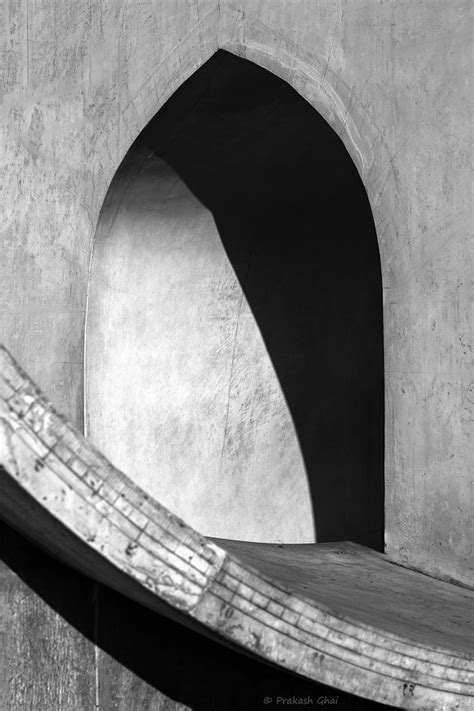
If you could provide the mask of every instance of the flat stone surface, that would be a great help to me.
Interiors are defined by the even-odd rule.
[[[353,543],[344,542],[307,545],[277,545],[218,539],[212,539],[226,550],[238,556],[241,561],[254,567],[262,574],[282,583],[289,589],[327,607],[332,612],[403,637],[421,646],[433,646],[469,655],[473,652],[474,590],[440,581],[392,563],[386,556]]]

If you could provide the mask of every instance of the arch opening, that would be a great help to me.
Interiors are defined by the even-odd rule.
[[[371,209],[360,176],[341,140],[319,114],[284,81],[252,63],[220,50],[177,90],[146,127],[128,153],[109,190],[99,222],[91,274],[87,325],[86,412],[89,435],[111,460],[168,507],[206,535],[273,542],[300,542],[348,540],[383,549],[383,341],[381,268]]]

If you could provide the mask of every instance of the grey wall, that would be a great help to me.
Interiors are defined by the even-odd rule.
[[[91,272],[87,326],[86,410],[89,435],[107,456],[165,505],[206,535],[252,540],[310,542],[315,540],[311,501],[303,459],[288,407],[261,335],[221,241],[211,213],[197,200],[174,171],[144,148],[133,150],[115,180],[100,219]]]
[[[341,136],[357,166],[368,193],[379,237],[384,285],[386,416],[386,551],[398,561],[420,568],[430,574],[468,581],[471,552],[470,522],[472,517],[470,415],[472,403],[471,319],[470,315],[472,262],[469,145],[470,141],[471,41],[468,0],[401,2],[288,0],[167,2],[89,4],[81,0],[33,2],[17,0],[2,9],[1,202],[3,207],[0,338],[64,412],[81,427],[83,407],[83,342],[89,257],[100,208],[115,172],[134,139],[172,93],[219,47],[245,56],[284,78],[312,103]],[[50,619],[47,607],[28,602],[15,576],[3,572],[5,620],[28,607],[20,627],[25,633],[32,615],[40,627]],[[53,677],[64,665],[54,656],[43,655],[36,680]],[[64,643],[83,655],[84,645],[73,631]],[[56,700],[64,697],[64,685],[50,690]],[[7,644],[18,644],[19,637],[12,633]]]
[[[50,2],[38,9],[25,2],[7,6],[3,39],[5,49],[2,151],[4,172],[2,203],[5,207],[2,339],[65,413],[81,424],[84,320],[89,257],[100,207],[118,165],[134,139],[174,90],[220,47],[242,54],[284,78],[315,106],[341,136],[357,166],[369,196],[379,237],[384,287],[386,414],[386,544],[390,556],[435,575],[464,579],[470,554],[469,522],[471,518],[470,467],[472,452],[468,437],[471,368],[469,311],[471,270],[468,144],[470,35],[466,17],[468,2],[371,3],[328,3],[246,2],[235,5],[210,1],[183,6],[179,3],[89,5]]]

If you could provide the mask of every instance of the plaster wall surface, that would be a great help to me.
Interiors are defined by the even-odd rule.
[[[101,214],[94,252],[87,323],[87,418],[89,432],[103,452],[158,500],[204,534],[250,540],[314,542],[315,535],[310,494],[302,454],[288,407],[260,332],[228,258],[212,216],[171,168],[145,149],[132,154],[118,175]]]
[[[133,140],[174,90],[220,47],[249,58],[285,79],[316,107],[342,137],[357,166],[368,193],[378,230],[384,279],[386,386],[386,545],[391,557],[434,575],[467,581],[470,546],[472,444],[469,439],[469,412],[473,401],[470,311],[472,260],[469,163],[471,47],[468,1],[346,2],[228,1],[113,3],[49,2],[38,4],[25,0],[2,6],[3,92],[1,125],[3,245],[1,339],[62,410],[80,426],[83,416],[83,340],[89,258],[99,210],[114,173]]]
[[[471,346],[472,211],[470,193],[471,44],[470,3],[466,0],[377,1],[373,0],[220,0],[149,0],[139,3],[113,0],[93,4],[84,0],[15,0],[1,5],[0,191],[2,208],[0,282],[0,338],[68,417],[83,426],[83,342],[89,260],[100,207],[117,167],[134,139],[171,94],[220,47],[249,58],[285,79],[313,104],[343,138],[367,188],[379,236],[385,292],[386,427],[386,542],[389,555],[433,575],[468,581],[470,557],[472,442],[469,438],[469,417],[473,400]],[[95,646],[94,626],[114,607],[106,590],[100,596],[89,581],[69,583],[67,571],[46,565],[33,549],[22,557],[17,539],[2,535],[2,663],[1,706],[6,709],[47,707],[131,709],[138,702],[151,708],[173,708],[173,701],[143,683],[143,667],[136,676]],[[134,617],[123,601],[117,606],[122,620],[131,620],[130,637],[153,622],[140,609]],[[129,668],[143,644],[140,634],[122,659]],[[156,675],[156,649],[167,649],[161,624],[151,660]],[[169,696],[178,697],[178,681],[169,683],[169,669],[162,678]],[[78,613],[85,616],[90,635],[78,632]],[[64,624],[64,605],[69,606],[71,625]],[[107,628],[109,637],[118,630],[113,618]],[[37,592],[32,596],[20,577]]]

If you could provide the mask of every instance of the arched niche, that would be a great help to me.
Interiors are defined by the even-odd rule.
[[[110,187],[99,219],[91,268],[86,335],[86,415],[88,434],[109,458],[162,503],[206,535],[251,540],[298,543],[347,539],[381,548],[383,537],[383,357],[381,268],[372,214],[360,176],[341,140],[316,111],[287,84],[259,66],[220,51],[181,86],[145,128],[127,154]]]

